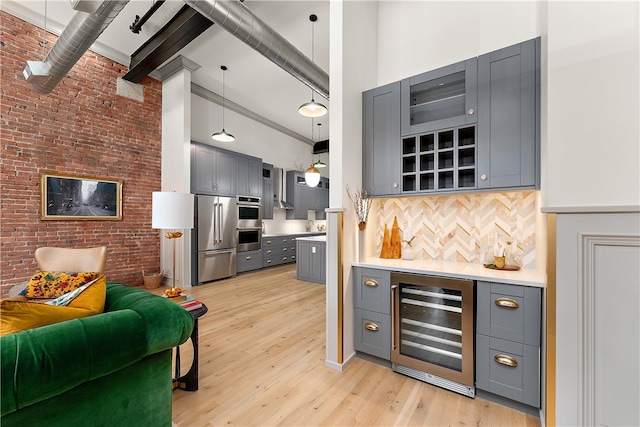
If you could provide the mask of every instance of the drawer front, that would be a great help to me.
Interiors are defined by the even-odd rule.
[[[263,255],[262,262],[262,267],[269,267],[282,264],[279,262],[279,258],[273,257],[275,256],[265,257]]]
[[[354,307],[385,314],[390,314],[390,272],[387,270],[382,270],[366,268],[354,268]]]
[[[536,407],[540,407],[540,347],[516,343],[481,335],[476,335],[476,387],[504,397]]]
[[[354,346],[356,350],[381,358],[385,360],[390,360],[391,350],[391,320],[389,315],[382,314],[365,310],[355,309],[354,316]]]
[[[478,281],[477,286],[477,330],[480,334],[535,346],[540,346],[541,324],[541,289],[514,285],[507,285]]]
[[[270,248],[281,245],[280,244],[280,238],[276,237],[263,237],[261,244],[263,249],[266,248]]]
[[[262,266],[263,259],[261,250],[252,251],[242,252],[237,253],[237,273],[243,272],[260,269]]]

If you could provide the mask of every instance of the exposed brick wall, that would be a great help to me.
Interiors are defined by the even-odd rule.
[[[160,268],[160,238],[158,232],[151,228],[151,192],[160,190],[161,124],[161,83],[148,77],[139,82],[144,86],[144,102],[139,102],[116,95],[116,79],[127,71],[127,67],[90,51],[85,54],[50,94],[37,93],[24,79],[22,73],[26,60],[42,60],[42,30],[5,12],[0,12],[0,121],[1,125],[0,208],[1,231],[0,258],[0,290],[3,295],[14,285],[26,281],[37,268],[33,255],[39,246],[88,247],[103,245],[108,246],[107,279],[133,285],[142,284],[141,269]],[[45,221],[40,219],[41,173],[55,173],[122,180],[123,219],[119,221]],[[57,37],[49,34],[46,53]]]

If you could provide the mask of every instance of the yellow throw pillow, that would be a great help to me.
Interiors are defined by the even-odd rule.
[[[21,331],[77,318],[86,317],[103,312],[106,296],[106,276],[102,275],[99,279],[84,290],[66,306],[58,306],[29,302],[4,300],[0,302],[0,336]]]
[[[75,290],[99,277],[103,273],[97,272],[58,272],[38,271],[35,275],[31,277],[27,286],[20,294],[30,298],[42,298],[46,299],[59,297],[67,293]]]

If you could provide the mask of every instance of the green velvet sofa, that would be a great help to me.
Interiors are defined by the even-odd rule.
[[[1,377],[1,412],[0,425],[4,427],[19,426],[75,427],[84,426],[137,426],[170,427],[172,411],[172,348],[186,341],[193,330],[194,320],[191,314],[173,302],[140,289],[108,281],[104,312],[94,316],[66,321],[0,337]]]

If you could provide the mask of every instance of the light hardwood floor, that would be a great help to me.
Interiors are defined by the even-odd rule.
[[[195,392],[177,390],[173,391],[173,421],[180,427],[215,426],[446,426],[474,425],[479,426],[540,426],[539,418],[479,398],[471,399],[395,373],[389,368],[357,358],[342,373],[325,367],[325,286],[296,280],[295,265],[288,265],[242,275],[190,289],[188,293],[205,302],[210,311],[199,320],[199,390]],[[181,347],[182,367],[191,364],[190,342]]]

